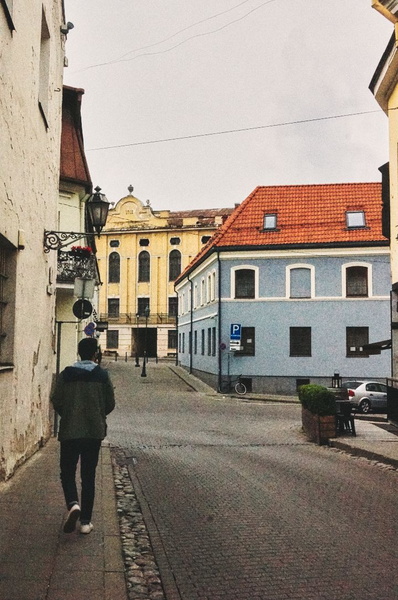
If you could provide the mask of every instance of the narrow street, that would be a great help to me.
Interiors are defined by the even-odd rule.
[[[106,365],[116,386],[117,408],[108,419],[108,438],[113,446],[122,448],[145,515],[150,515],[149,529],[167,600],[392,600],[398,597],[396,534],[398,507],[396,500],[398,473],[393,469],[307,442],[301,432],[300,406],[246,401],[241,399],[208,396],[194,391],[165,364],[148,363],[146,379],[134,363],[112,362]]]

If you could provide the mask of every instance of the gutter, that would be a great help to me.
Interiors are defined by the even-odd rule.
[[[308,244],[287,244],[247,245],[213,246],[197,260],[193,259],[193,264],[184,271],[176,280],[176,286],[206,260],[210,256],[215,253],[233,251],[243,251],[284,250],[303,250],[337,248],[335,249],[346,248],[361,248],[390,247],[390,241],[386,239],[371,242],[367,241],[339,242],[331,242]]]
[[[218,276],[218,330],[217,334],[218,344],[218,392],[221,392],[222,372],[222,361],[221,338],[221,308],[222,304],[221,303],[221,265],[220,254],[218,250],[217,251]]]
[[[192,374],[193,362],[193,283],[188,274],[187,278],[190,284],[190,334],[188,342],[189,344],[189,373]]]

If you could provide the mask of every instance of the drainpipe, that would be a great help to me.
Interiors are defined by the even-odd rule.
[[[193,283],[188,274],[187,278],[190,284],[190,332],[189,359],[189,373],[192,374],[193,360]]]
[[[217,251],[218,276],[218,320],[217,318],[218,324],[218,334],[217,332],[218,341],[218,392],[221,392],[222,372],[222,361],[221,338],[221,263],[220,258],[219,251]]]
[[[178,311],[177,309],[176,322],[176,343],[177,347],[176,348],[176,352],[175,365],[178,366],[179,362],[179,330],[178,315]]]

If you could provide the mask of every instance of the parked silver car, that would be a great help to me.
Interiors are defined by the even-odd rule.
[[[385,410],[387,407],[387,386],[379,382],[369,381],[362,381],[355,380],[342,383],[342,386],[348,390],[348,397],[350,402],[354,407],[359,409],[363,413],[367,413],[371,410]]]

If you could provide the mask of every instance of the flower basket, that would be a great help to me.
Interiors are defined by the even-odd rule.
[[[81,258],[89,258],[92,254],[92,248],[89,246],[81,247],[83,246],[72,246],[71,250],[69,251],[69,255]]]

